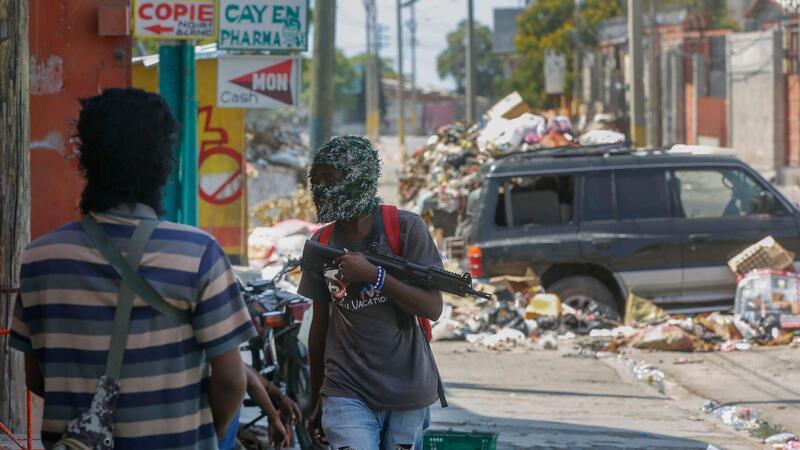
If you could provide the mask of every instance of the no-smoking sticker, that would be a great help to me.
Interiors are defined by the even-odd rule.
[[[199,159],[200,176],[199,183],[199,195],[203,200],[216,205],[222,205],[234,202],[241,197],[244,186],[244,179],[242,167],[242,154],[231,148],[219,146],[201,152]],[[204,169],[204,164],[214,167],[214,172]]]

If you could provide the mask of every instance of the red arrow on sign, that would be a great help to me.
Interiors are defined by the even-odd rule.
[[[159,24],[158,24],[147,27],[144,28],[144,29],[160,35],[163,32],[170,32],[174,31],[174,27],[166,27]]]
[[[293,60],[286,60],[286,61],[270,66],[255,71],[230,80],[229,82],[258,93],[272,98],[288,105],[292,105],[292,92],[291,79]]]

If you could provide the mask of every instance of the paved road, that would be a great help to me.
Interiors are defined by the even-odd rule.
[[[498,449],[581,448],[691,448],[706,449],[710,443],[722,449],[750,449],[759,447],[759,442],[724,425],[698,410],[695,398],[675,400],[660,394],[653,388],[635,380],[615,358],[601,359],[566,357],[572,347],[563,343],[558,351],[520,349],[502,353],[477,348],[465,343],[433,343],[440,369],[448,387],[450,408],[434,408],[432,429],[476,430],[499,433]]]
[[[726,353],[710,353],[688,355],[693,364],[675,364],[687,361],[686,353],[665,352],[651,353],[640,351],[633,352],[631,356],[658,366],[679,389],[669,394],[676,397],[681,396],[686,392],[724,404],[744,406],[753,408],[759,411],[767,422],[795,433],[800,433],[800,348],[784,347],[760,348],[756,350]]]

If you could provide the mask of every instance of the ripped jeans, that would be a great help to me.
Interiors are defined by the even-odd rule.
[[[343,397],[324,397],[322,426],[332,450],[396,450],[407,449],[422,450],[423,432],[430,424],[430,411],[428,407],[409,411],[374,411],[361,400]]]

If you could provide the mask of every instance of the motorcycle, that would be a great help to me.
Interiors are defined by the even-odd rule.
[[[305,423],[309,410],[310,395],[308,353],[307,347],[298,337],[304,314],[311,307],[312,301],[305,297],[280,288],[279,284],[287,274],[299,266],[299,260],[289,260],[279,272],[271,279],[253,281],[243,286],[243,295],[258,335],[249,341],[244,350],[250,352],[253,367],[267,380],[280,387],[282,393],[289,396],[299,405],[303,415],[303,421],[294,423],[294,440],[303,450],[314,448]],[[260,416],[241,427],[246,430],[265,417],[262,413]],[[256,406],[252,400],[246,398],[243,406]]]

